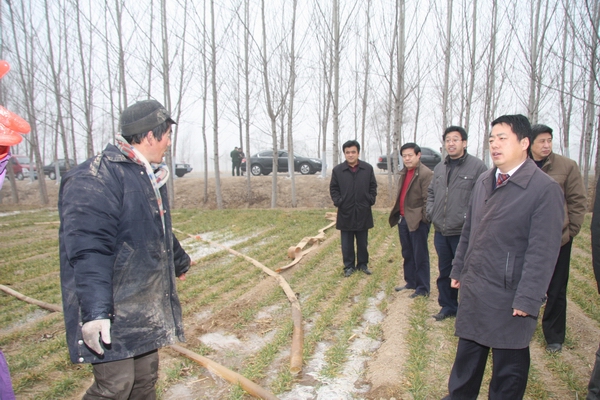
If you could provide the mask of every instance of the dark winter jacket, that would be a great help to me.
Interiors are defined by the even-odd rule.
[[[420,222],[429,223],[426,213],[427,191],[433,176],[432,171],[426,166],[419,162],[415,169],[414,175],[407,189],[404,201],[404,215],[409,231],[414,231],[418,229]],[[391,211],[388,219],[391,227],[395,227],[398,223],[400,219],[400,195],[406,174],[408,170],[405,166],[399,173],[399,179],[397,184],[398,190],[396,196],[395,204]]]
[[[433,172],[433,178],[428,188],[427,209],[427,218],[433,223],[435,230],[439,232],[444,236],[451,236],[460,235],[465,219],[471,193],[477,178],[488,169],[481,160],[465,152],[453,169],[448,184],[449,155],[443,163],[438,163]]]
[[[371,206],[375,205],[377,193],[377,183],[372,166],[360,159],[357,172],[352,172],[346,161],[333,168],[330,184],[330,195],[334,204],[338,209],[336,227],[338,230],[349,231],[361,231],[373,228],[374,225]]]
[[[493,190],[496,169],[492,168],[480,176],[474,187],[468,212],[454,260],[450,278],[460,281],[460,298],[456,322],[456,335],[492,348],[521,349],[528,346],[536,327],[536,320],[554,270],[561,243],[561,235],[564,216],[564,197],[559,184],[540,170],[532,160],[527,159],[505,184]],[[530,314],[526,317],[512,317],[513,308]]]
[[[587,198],[582,176],[575,161],[563,156],[551,152],[542,166],[542,170],[558,182],[564,192],[565,202],[565,219],[563,227],[562,245],[566,244],[572,238],[578,234],[583,223],[585,215],[587,211]]]
[[[188,270],[191,261],[173,234],[166,185],[160,188],[165,214],[165,235],[155,193],[145,168],[127,159],[114,145],[108,145],[103,153],[88,160],[67,173],[62,179],[58,204],[61,223],[59,233],[62,295],[67,339],[71,360],[76,363],[105,362],[133,357],[184,339],[181,307],[176,291],[176,278]],[[111,343],[100,358],[87,347],[82,340],[81,327],[83,323],[99,319],[111,319]]]

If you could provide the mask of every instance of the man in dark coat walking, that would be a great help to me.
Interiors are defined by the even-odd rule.
[[[344,267],[344,276],[349,277],[356,269],[368,275],[372,274],[368,267],[369,256],[368,249],[368,232],[374,225],[371,207],[375,204],[377,193],[377,183],[372,166],[364,161],[359,160],[360,150],[360,144],[353,139],[344,143],[342,147],[346,161],[333,168],[330,184],[330,195],[334,204],[338,209],[337,213],[336,226],[341,235],[341,244]],[[356,238],[356,253],[353,245]]]
[[[552,275],[560,247],[564,217],[564,196],[558,183],[540,170],[528,156],[532,128],[527,118],[521,115],[505,115],[492,122],[492,130],[489,138],[490,152],[495,167],[482,174],[475,184],[450,276],[452,286],[460,290],[455,334],[460,338],[448,385],[450,395],[446,399],[477,399],[490,348],[493,353],[493,367],[489,390],[489,399],[522,399],[526,388],[530,361],[529,344],[537,324],[537,318]]]
[[[84,395],[83,399],[156,399],[155,384],[158,377],[158,348],[184,340],[181,306],[176,292],[176,277],[183,280],[190,265],[190,259],[172,232],[166,181],[170,175],[162,156],[170,144],[171,125],[175,123],[166,109],[154,99],[135,103],[123,111],[120,121],[122,136],[118,136],[115,145],[109,144],[103,152],[69,171],[62,179],[58,205],[61,225],[59,232],[61,285],[67,341],[72,363],[93,363],[94,382]]]

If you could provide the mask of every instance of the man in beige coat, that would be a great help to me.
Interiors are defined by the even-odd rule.
[[[404,167],[399,173],[398,190],[395,204],[390,213],[389,222],[391,227],[398,226],[399,233],[402,250],[405,285],[394,289],[398,291],[409,289],[414,289],[414,293],[409,296],[413,298],[419,296],[428,296],[430,291],[430,266],[428,246],[427,241],[430,224],[426,216],[427,190],[433,176],[432,171],[420,162],[421,150],[416,143],[406,143],[401,147],[401,151]]]
[[[530,156],[543,171],[559,183],[563,191],[565,199],[565,220],[563,225],[561,246],[554,272],[547,291],[547,300],[542,320],[543,332],[547,343],[546,350],[553,353],[561,351],[565,338],[567,301],[566,295],[570,264],[570,257],[573,238],[579,233],[586,212],[587,202],[582,176],[575,161],[552,152],[553,129],[545,125],[533,125],[532,130],[532,144],[530,148]]]

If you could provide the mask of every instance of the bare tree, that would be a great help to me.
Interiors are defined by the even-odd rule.
[[[333,23],[332,40],[333,60],[332,58],[333,72],[333,79],[332,84],[333,88],[332,93],[332,97],[333,137],[333,141],[332,145],[333,151],[333,164],[336,165],[340,162],[339,147],[339,115],[340,109],[339,105],[340,97],[340,58],[341,46],[340,41],[339,0],[333,0],[332,17]]]
[[[115,0],[116,20],[116,24],[118,43],[118,54],[119,82],[119,89],[120,87],[119,96],[120,99],[119,104],[119,113],[128,106],[127,89],[125,73],[125,54],[123,46],[123,37],[122,18],[123,0]],[[151,21],[153,18],[153,13],[151,13]],[[150,26],[152,27],[152,22]],[[152,48],[151,44],[150,48]]]
[[[442,126],[444,130],[448,125],[448,111],[450,79],[451,50],[452,48],[452,16],[453,0],[447,0],[447,15],[445,39],[444,56],[444,78],[442,92]]]
[[[86,145],[87,154],[87,158],[94,156],[93,134],[92,136],[93,128],[92,112],[93,102],[93,92],[91,82],[91,73],[92,67],[91,58],[93,45],[90,38],[90,42],[87,49],[85,47],[83,41],[81,14],[82,13],[79,0],[74,0],[75,8],[77,32],[78,44],[78,52],[81,70],[81,79],[83,94],[83,112],[85,120],[84,128],[86,133],[87,147]],[[86,63],[86,53],[88,58]],[[90,26],[90,31],[93,29]]]
[[[247,159],[246,166],[246,189],[248,202],[250,202],[252,191],[251,186],[250,159],[251,154],[250,141],[250,98],[251,94],[250,89],[250,70],[249,66],[250,58],[249,48],[250,50],[249,42],[250,36],[248,27],[250,26],[250,15],[249,11],[250,5],[250,0],[244,0],[244,57],[243,61],[244,73],[244,89],[245,126],[245,137],[246,141],[245,150]]]
[[[398,45],[396,55],[396,87],[394,111],[394,126],[393,145],[394,153],[400,157],[400,149],[402,145],[402,132],[404,120],[404,115],[406,92],[405,82],[406,48],[405,25],[405,0],[397,0],[398,12],[398,24],[397,43]],[[398,165],[397,160],[392,157],[393,166]],[[388,158],[388,169],[392,169]],[[398,175],[398,168],[394,168]]]
[[[572,94],[575,88],[574,75],[575,70],[574,66],[575,48],[574,29],[573,25],[569,23],[570,17],[570,3],[565,1],[563,4],[564,9],[563,32],[561,50],[561,60],[560,83],[559,95],[561,124],[562,128],[560,133],[561,139],[560,143],[563,154],[567,157],[570,157],[570,134],[571,116],[573,108],[573,98]],[[572,46],[568,51],[568,43],[571,39]],[[568,80],[566,79],[567,71],[570,71],[570,76]]]
[[[291,185],[291,192],[292,206],[293,208],[297,207],[295,179],[295,169],[293,143],[293,127],[294,105],[295,95],[296,73],[295,35],[296,33],[296,20],[297,0],[293,0],[293,6],[291,26],[291,37],[290,60],[289,93],[289,107],[287,112],[288,116],[287,126],[288,128],[288,170],[290,171]]]
[[[277,187],[278,153],[277,120],[284,107],[286,97],[281,95],[279,99],[274,99],[274,92],[271,87],[269,76],[269,61],[267,49],[265,10],[265,1],[261,0],[262,43],[261,61],[262,67],[262,73],[266,100],[267,114],[270,120],[271,126],[272,145],[273,153],[273,172],[272,183],[271,208],[276,208],[277,202]],[[277,101],[277,105],[274,106],[275,101]]]
[[[475,83],[477,63],[477,0],[473,0],[472,25],[472,32],[469,65],[469,73],[468,92],[465,104],[466,112],[463,126],[467,132],[469,131],[473,98]],[[467,37],[469,31],[467,29]],[[446,126],[443,127],[445,130]]]
[[[8,1],[10,20],[14,42],[14,50],[16,54],[17,64],[17,70],[19,77],[19,82],[22,92],[27,119],[31,127],[31,131],[29,135],[31,148],[32,153],[35,155],[35,161],[38,173],[41,174],[43,170],[43,165],[39,147],[37,123],[37,112],[35,102],[36,89],[35,80],[36,72],[35,51],[36,33],[33,27],[31,10],[26,10],[23,1],[21,5],[20,13],[17,15],[12,3]],[[49,203],[46,185],[42,175],[38,180],[38,185],[40,200],[41,204],[45,205]]]
[[[362,97],[361,128],[361,143],[364,149],[366,149],[365,130],[367,107],[368,109],[368,95],[369,83],[370,61],[370,35],[371,13],[371,0],[367,0],[366,19],[365,50],[364,61],[365,65],[364,70],[364,76]]]
[[[213,153],[214,157],[216,195],[217,205],[218,209],[223,209],[223,201],[221,187],[219,165],[219,153],[218,138],[219,134],[218,125],[218,101],[216,67],[217,63],[216,39],[215,38],[216,31],[215,22],[214,0],[210,0],[211,37],[210,45],[211,53],[211,79],[212,93],[213,115],[213,143],[214,149]]]
[[[485,94],[483,120],[483,148],[482,159],[486,166],[489,166],[489,143],[487,139],[487,135],[495,110],[494,104],[496,79],[495,73],[496,61],[496,42],[498,29],[497,25],[498,9],[498,0],[492,0],[492,22],[490,26],[489,54],[487,58]]]
[[[61,139],[66,167],[70,169],[70,164],[67,140],[67,134],[64,122],[62,110],[63,106],[62,105],[61,81],[58,74],[57,67],[55,64],[54,51],[54,46],[52,40],[52,35],[50,27],[50,21],[48,1],[45,0],[45,15],[47,32],[48,48],[48,63],[50,66],[52,76],[54,99],[56,107],[57,128],[56,135]],[[57,152],[58,144],[58,140],[55,140],[55,153]]]

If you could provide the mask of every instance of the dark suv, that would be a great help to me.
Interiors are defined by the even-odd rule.
[[[426,147],[421,147],[421,157],[420,162],[432,170],[433,170],[436,165],[443,159],[440,153],[430,148]],[[388,164],[387,159],[387,155],[383,155],[378,158],[377,167],[383,170],[387,170]]]
[[[273,151],[267,150],[258,153],[250,157],[250,170],[253,176],[264,175],[268,175],[272,172],[273,166]],[[321,160],[316,158],[310,158],[294,155],[294,171],[299,172],[303,175],[314,174],[321,171],[322,167]],[[278,172],[288,172],[288,152],[284,150],[278,150]],[[247,163],[247,159],[243,158],[241,166],[241,170],[246,173]]]
[[[52,180],[56,180],[56,173],[55,162],[53,161],[48,165],[44,166],[43,171],[43,173],[47,176]],[[64,175],[64,174],[67,170],[65,161],[64,159],[60,159],[56,161],[58,162],[60,176]],[[73,161],[69,161],[70,168],[74,167],[74,163]]]

